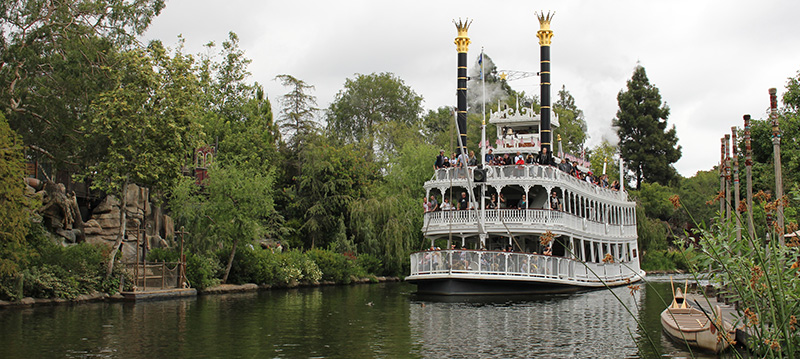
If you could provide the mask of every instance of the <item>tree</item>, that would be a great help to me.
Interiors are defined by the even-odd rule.
[[[9,126],[4,116],[0,112],[0,204],[0,255],[0,276],[10,275],[16,272],[20,265],[25,259],[25,240],[30,223],[29,218],[31,211],[32,203],[24,195],[24,184],[22,180],[24,173],[24,166],[22,141],[19,137]]]
[[[99,161],[88,166],[82,178],[92,178],[92,187],[121,198],[120,232],[110,254],[107,274],[112,273],[115,257],[126,232],[126,204],[128,185],[135,184],[155,190],[171,188],[180,175],[180,170],[186,154],[195,147],[188,135],[197,132],[193,120],[198,111],[198,82],[191,70],[192,59],[179,53],[170,58],[160,42],[152,42],[147,49],[136,49],[122,52],[112,78],[115,85],[113,89],[99,95],[92,105],[90,117],[86,126],[81,128],[90,143],[96,143],[102,151]]]
[[[678,140],[674,125],[667,130],[667,119],[669,115],[669,107],[663,103],[658,88],[651,84],[646,75],[644,67],[637,65],[631,79],[627,81],[627,90],[620,91],[617,97],[619,109],[613,123],[617,130],[620,152],[627,168],[634,172],[637,189],[643,181],[660,183],[665,186],[677,178],[677,173],[672,164],[681,158],[681,146],[676,145]]]
[[[592,165],[592,169],[596,175],[602,174],[604,163],[606,164],[606,173],[608,176],[609,183],[615,180],[619,180],[619,169],[617,155],[617,147],[612,145],[608,141],[604,140],[589,152],[589,158]]]
[[[366,159],[367,150],[354,144],[339,146],[325,136],[314,136],[300,152],[301,171],[298,177],[298,190],[294,192],[291,204],[296,213],[302,215],[302,224],[300,231],[305,234],[306,248],[326,247],[336,234],[331,230],[338,227],[340,217],[347,223],[348,208],[352,202],[364,199],[372,184],[381,179],[379,167],[373,162]]]
[[[91,0],[68,1],[9,0],[0,5],[0,73],[0,108],[7,116],[10,125],[22,138],[32,159],[44,159],[58,168],[74,169],[96,160],[93,146],[87,146],[84,135],[78,130],[85,125],[91,104],[99,94],[110,90],[114,85],[110,77],[116,63],[116,51],[136,45],[136,37],[144,32],[152,20],[164,7],[164,0],[121,1]]]
[[[336,96],[327,111],[328,128],[332,135],[347,143],[360,143],[376,153],[387,155],[393,153],[397,143],[395,139],[400,137],[398,131],[414,129],[419,125],[420,119],[422,97],[418,95],[400,79],[389,73],[373,74],[367,75],[357,74],[354,79],[347,79],[343,89]]]
[[[283,107],[280,113],[280,119],[278,122],[285,136],[289,139],[290,147],[295,150],[298,148],[300,140],[316,129],[316,125],[314,117],[317,110],[316,105],[316,97],[306,92],[315,88],[304,81],[287,74],[277,75],[275,79],[280,80],[282,85],[290,88],[289,92],[284,95],[282,101]]]
[[[577,154],[581,152],[587,138],[587,125],[584,116],[583,111],[576,106],[574,97],[566,90],[564,84],[558,94],[558,99],[554,105],[553,110],[558,118],[559,125],[556,130],[556,134],[561,135],[563,150],[568,153]]]

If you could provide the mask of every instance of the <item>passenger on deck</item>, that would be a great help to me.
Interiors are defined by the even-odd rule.
[[[431,212],[440,210],[440,208],[437,200],[436,200],[434,195],[431,195],[428,203],[429,205],[429,211]]]
[[[552,161],[553,161],[552,157],[547,147],[542,147],[542,149],[537,160],[537,162],[541,165],[552,165]]]
[[[470,151],[469,154],[468,165],[471,166],[477,166],[478,163],[474,151]]]
[[[466,191],[461,193],[461,197],[459,200],[459,210],[465,210],[469,209],[469,200],[467,196],[467,192]]]
[[[536,163],[536,159],[533,154],[528,154],[525,161],[526,164],[534,164]]]
[[[445,211],[449,211],[454,209],[452,205],[450,203],[448,198],[444,198],[441,206],[441,210]]]
[[[444,150],[440,150],[440,152],[436,159],[434,166],[434,169],[439,169],[444,168],[444,163],[447,158],[446,157],[444,154]]]
[[[554,190],[551,194],[550,203],[550,209],[553,210],[557,210],[561,211],[562,207],[559,199],[555,191]]]
[[[489,147],[488,152],[485,156],[485,163],[488,165],[492,165],[494,161],[495,157],[493,154],[493,150],[490,148]]]
[[[425,213],[429,212],[429,207],[427,199],[427,197],[423,197],[423,201],[422,206]]]
[[[487,209],[496,209],[497,207],[497,202],[496,195],[492,193],[490,201],[487,204]]]
[[[500,209],[506,209],[508,208],[506,200],[501,192],[499,195],[499,202],[498,204]]]
[[[518,150],[514,159],[514,164],[520,165],[524,164],[524,157],[519,150]]]
[[[518,203],[518,208],[521,209],[527,209],[527,206],[526,195],[523,194],[520,201]]]

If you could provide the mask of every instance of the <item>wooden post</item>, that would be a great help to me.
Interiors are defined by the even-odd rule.
[[[734,207],[733,212],[736,223],[736,235],[737,243],[741,241],[741,218],[739,213],[740,199],[740,193],[739,173],[738,158],[737,127],[733,126],[731,129],[731,143],[732,155],[733,177],[733,189]]]
[[[783,194],[782,176],[780,148],[781,133],[780,135],[777,106],[776,88],[769,88],[770,102],[770,117],[772,121],[772,138],[774,154],[775,180],[775,189],[777,205],[777,220],[779,229],[776,234],[779,238],[779,242],[782,247],[786,244],[783,235],[784,221],[782,200]]]
[[[720,179],[720,192],[724,194],[725,188],[725,139],[723,136],[721,139],[721,158],[719,167],[720,175],[719,173]],[[725,214],[725,207],[724,198],[720,196],[720,211],[719,209],[720,217],[721,222]]]
[[[732,212],[731,207],[731,172],[730,163],[731,159],[730,152],[730,135],[726,134],[724,137],[725,153],[725,164],[724,168],[725,172],[724,180],[725,184],[726,220],[730,224]]]
[[[752,156],[750,132],[750,120],[751,116],[748,114],[743,115],[744,125],[745,155],[746,177],[746,188],[747,196],[746,200],[748,219],[748,233],[751,240],[755,241],[755,233],[753,215],[752,171]]]

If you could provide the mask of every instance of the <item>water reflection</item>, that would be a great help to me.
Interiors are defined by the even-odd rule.
[[[402,283],[279,290],[134,304],[100,303],[29,309],[0,310],[0,358],[69,357],[170,358],[264,357],[397,358],[579,357],[606,358],[641,357],[692,357],[686,349],[666,338],[661,331],[659,316],[670,293],[668,277],[651,277],[632,295],[626,287],[559,296],[517,297],[421,297],[413,295],[414,286]],[[641,319],[644,329],[638,328],[634,317]],[[620,301],[632,311],[630,315]]]
[[[412,329],[413,341],[419,344],[426,357],[626,357],[636,355],[637,326],[634,319],[613,295],[606,291],[592,291],[563,296],[509,298],[509,300],[464,298],[447,301],[416,300],[411,302],[409,324]],[[634,313],[640,305],[642,294],[636,292],[632,295],[625,287],[612,290]]]

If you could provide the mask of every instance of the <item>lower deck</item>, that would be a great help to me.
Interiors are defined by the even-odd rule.
[[[560,293],[600,287],[626,285],[643,279],[644,273],[639,267],[638,261],[597,263],[583,262],[570,258],[529,253],[519,253],[460,249],[462,250],[436,250],[413,253],[411,257],[411,273],[405,280],[418,285],[418,293],[435,294],[511,294],[534,293]]]

